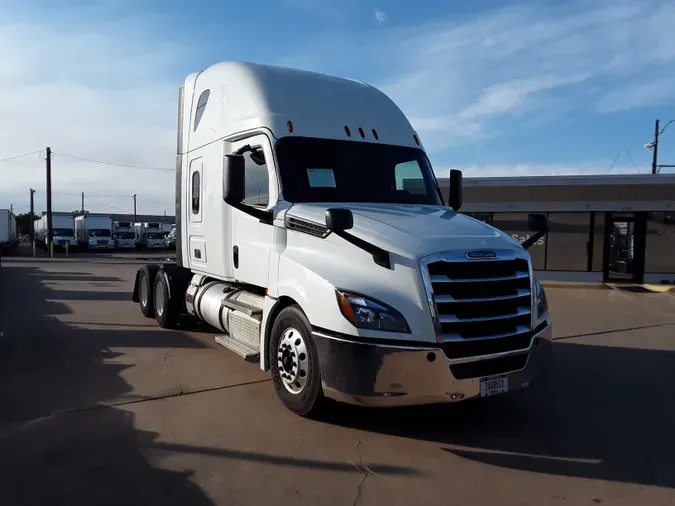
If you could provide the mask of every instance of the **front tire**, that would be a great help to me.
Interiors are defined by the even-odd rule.
[[[277,396],[286,407],[297,415],[308,417],[315,415],[323,405],[325,400],[321,385],[321,378],[318,355],[312,336],[311,326],[301,309],[296,304],[283,309],[276,318],[271,331],[269,354],[274,385]]]

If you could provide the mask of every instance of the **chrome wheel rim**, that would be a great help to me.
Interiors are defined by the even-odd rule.
[[[156,315],[161,317],[163,313],[164,297],[163,291],[160,282],[156,286],[154,299],[155,303],[155,311]]]
[[[147,277],[143,275],[143,277],[140,284],[140,296],[141,302],[143,306],[147,306],[148,304],[148,285],[149,281]]]
[[[294,328],[288,328],[284,332],[280,341],[277,352],[277,362],[280,376],[283,384],[287,391],[295,395],[301,394],[307,383],[309,375],[309,355],[307,348],[305,339],[301,332]]]

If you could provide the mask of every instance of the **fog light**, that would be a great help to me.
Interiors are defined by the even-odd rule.
[[[456,400],[460,400],[464,398],[464,394],[460,393],[454,393],[450,395],[451,400],[456,401]]]

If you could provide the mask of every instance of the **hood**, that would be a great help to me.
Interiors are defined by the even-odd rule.
[[[503,232],[476,219],[460,214],[445,206],[435,206],[404,204],[353,204],[331,203],[313,203],[309,204],[295,204],[287,211],[288,215],[325,225],[325,212],[328,208],[337,207],[350,209],[353,214],[354,226],[349,232],[382,248],[395,253],[416,258],[435,252],[458,249],[491,248],[511,249],[522,251],[520,244]]]

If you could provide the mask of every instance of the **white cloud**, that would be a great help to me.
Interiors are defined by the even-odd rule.
[[[169,78],[171,66],[183,53],[169,44],[156,45],[152,40],[152,19],[145,18],[139,31],[139,23],[132,19],[110,23],[53,26],[22,22],[0,21],[0,51],[3,55],[0,71],[0,144],[0,158],[51,147],[54,152],[132,165],[173,168],[175,164],[175,120],[178,83]],[[174,177],[172,172],[138,170],[89,163],[55,155],[52,166],[54,199],[53,210],[80,208],[80,192],[99,196],[88,200],[88,208],[93,211],[133,210],[132,194],[138,194],[138,213],[173,211]],[[27,211],[29,187],[36,188],[36,211],[44,210],[45,171],[43,162],[36,155],[0,163],[0,208],[14,203],[18,210]]]
[[[377,10],[376,8],[374,14],[375,20],[378,24],[382,24],[387,18],[387,16],[385,12],[378,8]]]
[[[646,106],[656,104],[663,104],[671,102],[675,96],[675,77],[666,77],[668,78],[655,79],[638,83],[632,83],[616,89],[604,95],[598,102],[598,109],[603,112],[611,112],[630,109],[637,107]]]
[[[566,107],[551,107],[558,114],[570,114],[579,110],[609,112],[606,102],[625,103],[635,107],[660,103],[672,87],[662,77],[675,74],[675,42],[669,27],[675,25],[675,4],[667,0],[603,0],[578,2],[526,3],[481,13],[479,17],[458,16],[410,28],[388,27],[374,34],[366,34],[359,39],[359,56],[369,64],[352,63],[345,69],[381,88],[397,102],[423,136],[428,150],[437,152],[449,146],[493,136],[506,116],[529,120],[546,115],[553,119],[549,107],[564,98]],[[301,58],[305,66],[330,72],[336,67],[344,68],[344,52],[350,50],[343,39],[338,42],[332,33],[324,40],[315,40]],[[656,76],[650,90],[640,87],[645,75]],[[602,96],[611,93],[610,97],[598,103]]]

